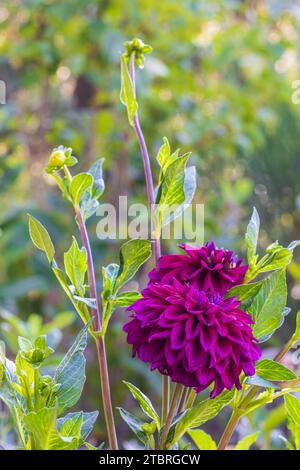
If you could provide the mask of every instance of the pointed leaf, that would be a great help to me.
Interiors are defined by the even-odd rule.
[[[78,173],[72,180],[70,186],[70,192],[74,205],[77,206],[79,205],[81,201],[83,196],[89,187],[90,188],[93,184],[93,177],[88,173]]]
[[[253,283],[237,285],[226,292],[225,297],[226,298],[235,297],[242,302],[245,303],[251,300],[257,295],[261,288],[263,284],[263,281]]]
[[[133,86],[129,72],[127,62],[124,56],[122,54],[121,59],[121,84],[120,99],[122,103],[126,106],[128,115],[128,119],[131,126],[133,126],[133,120],[138,108],[138,104],[136,100],[134,91]]]
[[[286,412],[288,416],[294,424],[298,427],[300,427],[300,402],[295,396],[288,394],[284,397]]]
[[[80,295],[84,295],[84,286],[85,274],[87,270],[87,255],[86,250],[83,246],[80,250],[75,237],[73,237],[73,241],[71,246],[69,250],[64,254],[64,259],[65,269],[68,276],[75,288],[77,293]]]
[[[221,410],[223,408],[231,402],[234,393],[233,390],[229,391],[224,391],[214,399],[207,399],[203,401],[198,402],[197,400],[193,407],[187,411],[185,415],[177,425],[173,441],[173,443],[178,442],[178,441],[188,429],[195,428],[200,426],[204,423],[208,421],[218,414]]]
[[[135,386],[129,382],[123,381],[126,386],[127,386],[134,397],[138,402],[141,408],[149,417],[155,421],[158,431],[160,430],[160,421],[159,417],[152,404],[149,398]]]
[[[133,239],[123,244],[120,250],[120,267],[118,272],[118,276],[114,288],[115,292],[124,285],[135,275],[138,270],[150,257],[152,253],[151,250],[151,243],[147,240],[137,239]]]
[[[127,411],[122,408],[118,408],[119,411],[122,418],[127,424],[129,427],[143,444],[146,446],[148,443],[148,437],[146,433],[143,429],[142,427],[144,423],[144,422],[136,418],[134,415]]]
[[[98,416],[98,411],[92,412],[84,412],[80,411],[82,412],[69,413],[65,416],[57,420],[57,427],[59,431],[61,427],[66,420],[69,420],[74,418],[81,417],[82,419],[82,425],[80,429],[80,433],[82,438],[86,440],[91,432],[92,432],[93,428]]]
[[[93,184],[90,189],[86,191],[82,198],[81,205],[81,209],[83,216],[85,220],[91,217],[96,211],[99,205],[98,200],[103,193],[105,188],[104,180],[102,174],[102,167],[104,159],[99,159],[90,169],[88,172],[93,178]]]
[[[35,246],[46,254],[49,263],[52,263],[55,254],[55,250],[53,244],[49,235],[47,231],[41,223],[36,219],[33,216],[29,215],[29,231],[31,239]]]
[[[169,159],[171,152],[170,145],[168,140],[167,137],[164,137],[163,139],[164,143],[163,144],[160,148],[156,157],[159,164],[162,169],[164,168]]]
[[[246,436],[238,442],[234,449],[235,450],[240,450],[244,451],[245,450],[249,450],[251,446],[255,443],[259,435],[259,432],[256,432],[252,434],[247,436]]]
[[[200,451],[201,450],[216,450],[217,446],[215,442],[210,435],[205,432],[202,430],[189,430],[188,433]]]
[[[85,374],[85,360],[84,353],[87,343],[87,330],[89,326],[88,322],[80,332],[69,350],[62,360],[57,369],[54,376],[55,382],[61,384],[58,394],[58,402],[60,413],[76,404],[80,397],[82,392],[86,377]]]
[[[296,379],[297,377],[293,372],[283,365],[277,362],[271,361],[273,360],[264,359],[258,362],[257,362],[255,366],[256,374],[266,380],[281,381],[287,381]]]
[[[253,330],[255,337],[259,339],[271,333],[277,329],[282,320],[283,310],[286,304],[287,296],[286,278],[284,269],[272,273],[264,282],[258,294],[255,298],[248,311],[248,313],[252,316],[255,323]]]
[[[129,292],[123,292],[116,297],[113,302],[114,302],[114,306],[127,307],[133,304],[134,302],[142,297],[140,293],[136,291],[133,291]]]
[[[260,223],[260,219],[257,211],[255,207],[254,206],[252,215],[249,223],[247,227],[245,238],[248,251],[248,262],[251,263],[256,253],[258,239]]]

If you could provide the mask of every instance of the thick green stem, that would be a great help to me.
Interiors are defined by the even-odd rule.
[[[218,450],[225,450],[237,425],[240,419],[241,415],[235,411],[234,410],[229,420],[222,436],[218,445]]]

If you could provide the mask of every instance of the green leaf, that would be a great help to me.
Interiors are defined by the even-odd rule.
[[[118,264],[112,263],[103,268],[102,266],[103,286],[102,293],[102,297],[103,301],[106,301],[113,293],[115,289],[115,285],[118,275],[120,267]]]
[[[141,408],[145,413],[147,415],[152,419],[155,421],[158,431],[160,430],[160,419],[149,398],[144,394],[135,386],[129,382],[123,381],[123,383],[127,386],[134,397],[138,402]]]
[[[115,283],[114,290],[115,292],[128,282],[136,273],[140,267],[149,259],[152,253],[151,248],[151,242],[147,240],[138,239],[134,239],[129,241],[122,245],[120,252],[120,266],[117,279]]]
[[[60,413],[76,404],[80,397],[82,392],[86,377],[85,374],[85,360],[84,353],[87,343],[87,330],[89,326],[88,322],[80,332],[69,350],[62,360],[57,369],[54,376],[55,382],[61,384],[58,394],[58,402]]]
[[[275,384],[269,381],[268,381],[257,375],[247,377],[245,382],[246,384],[251,385],[262,387],[268,389],[278,389],[279,387]]]
[[[300,339],[300,311],[298,311],[296,315],[296,324],[295,331],[292,337],[292,339],[293,343],[294,343]]]
[[[60,426],[59,432],[61,436],[66,437],[78,436],[81,437],[80,433],[82,425],[83,425],[83,418],[81,413],[77,413],[70,417],[64,419]],[[58,419],[55,423],[57,424]]]
[[[197,185],[196,178],[196,170],[195,166],[190,166],[192,167],[185,168],[184,185],[184,200],[174,212],[168,217],[164,218],[162,225],[166,226],[181,215],[188,207],[192,202],[196,189]]]
[[[164,144],[163,142],[163,144],[160,148],[156,157],[159,164],[162,169],[163,169],[169,160],[169,159],[171,152],[170,145],[168,140],[167,137],[163,137]]]
[[[90,315],[88,309],[82,307],[82,303],[76,301],[68,283],[68,279],[64,271],[56,267],[52,267],[52,270],[55,275],[56,278],[61,286],[74,307],[76,311],[79,315],[85,325],[90,319]]]
[[[196,429],[198,430],[189,430],[188,433],[200,451],[201,450],[217,450],[217,446],[215,442],[210,435],[203,431],[204,430],[200,430]]]
[[[127,411],[122,408],[118,408],[119,411],[122,418],[127,424],[129,427],[143,444],[146,446],[148,443],[149,438],[147,434],[143,429],[144,422],[136,418],[134,415]]]
[[[25,447],[26,443],[26,439],[25,432],[22,420],[22,417],[25,410],[23,405],[23,401],[21,396],[17,392],[14,385],[17,381],[17,378],[15,372],[15,364],[11,361],[5,358],[5,351],[4,344],[5,343],[1,342],[0,353],[0,368],[1,372],[0,395],[0,401],[2,400],[9,410],[15,424],[15,429],[19,434],[21,441]]]
[[[235,450],[249,450],[250,447],[254,444],[257,439],[259,435],[259,432],[256,432],[252,434],[247,436],[246,436],[238,442],[234,449]]]
[[[92,432],[93,428],[98,416],[98,411],[92,412],[85,412],[79,411],[81,412],[69,413],[63,417],[56,420],[58,430],[60,431],[62,425],[67,421],[80,418],[82,419],[82,425],[80,429],[80,434],[83,440],[86,440],[91,432]]]
[[[76,291],[79,295],[83,295],[85,290],[84,286],[85,274],[87,270],[87,255],[86,250],[83,246],[80,250],[75,237],[73,237],[73,241],[71,246],[69,250],[64,254],[64,259],[65,269],[68,276],[74,286]]]
[[[293,442],[294,443],[293,450],[295,447],[295,450],[300,450],[300,427],[294,424],[294,422],[290,419],[288,417],[288,421],[287,425],[292,434]]]
[[[93,179],[93,184],[91,190],[91,196],[95,199],[99,199],[99,197],[103,194],[105,187],[105,186],[102,169],[104,160],[103,158],[97,160],[88,171],[89,174],[92,175]]]
[[[250,265],[252,261],[255,256],[257,247],[259,231],[260,223],[260,219],[257,211],[255,207],[254,206],[252,215],[249,223],[247,227],[245,238],[246,244],[248,251],[248,261]]]
[[[49,263],[52,263],[55,254],[55,250],[53,244],[49,235],[47,231],[44,227],[39,221],[29,214],[28,213],[29,219],[29,231],[31,239],[35,246],[46,254]]]
[[[298,427],[300,427],[300,402],[295,396],[288,394],[284,396],[285,406],[286,412],[288,416],[294,424]]]
[[[190,204],[196,187],[196,174],[195,169],[186,169],[186,164],[190,156],[190,152],[178,157],[167,167],[160,186],[157,191],[157,203],[156,216],[160,228],[163,225],[168,225],[173,220],[180,215],[184,207],[186,200],[186,205]]]
[[[134,302],[142,297],[140,293],[136,291],[132,291],[128,292],[123,292],[120,294],[113,300],[114,306],[125,307],[127,307],[134,303]]]
[[[262,262],[262,264],[259,263],[259,273],[268,272],[274,270],[285,268],[292,261],[293,255],[292,250],[280,246],[277,242],[268,247],[266,251],[267,255],[266,256],[266,260]]]
[[[129,72],[127,62],[124,56],[122,54],[121,59],[121,84],[120,99],[122,103],[126,106],[128,115],[128,119],[131,126],[133,126],[133,120],[138,108],[138,104],[136,100],[132,82]]]
[[[122,246],[120,250],[120,265],[112,264],[102,269],[103,277],[103,289],[102,293],[103,313],[103,317],[101,334],[104,336],[111,316],[115,308],[118,304],[118,300],[115,301],[115,297],[121,287],[127,283],[135,274],[141,265],[145,263],[147,259],[151,256],[151,242],[147,240],[135,239],[137,240],[131,240],[124,244]],[[120,299],[121,303],[128,302],[128,293],[127,296]]]
[[[284,312],[284,308],[286,304],[287,296],[286,276],[284,270],[279,270],[271,274],[264,282],[258,294],[254,299],[253,302],[247,312],[252,316],[255,323],[253,330],[254,336],[259,339],[274,332],[279,326],[282,320],[282,316]]]
[[[30,434],[31,440],[31,445],[33,445],[33,450],[73,450],[77,449],[80,443],[80,422],[73,422],[67,426],[67,424],[60,434],[56,428],[56,408],[46,408],[46,407],[36,412],[31,412],[24,416],[23,420],[27,430]],[[70,435],[72,431],[74,434]]]
[[[264,281],[260,281],[254,283],[237,285],[226,292],[225,297],[226,298],[235,297],[242,302],[245,303],[251,300],[257,295],[260,290],[262,286]]]
[[[26,338],[18,336],[18,342],[19,348],[21,352],[28,353],[32,348],[33,350],[33,345],[31,341]]]
[[[37,412],[31,412],[23,417],[24,423],[27,430],[30,434],[33,441],[34,439],[34,448],[37,450],[49,450],[49,445],[50,437],[53,433],[55,429],[56,417],[56,407],[48,408],[45,407]]]
[[[93,185],[93,177],[88,173],[79,173],[73,178],[70,184],[70,192],[74,205],[77,206],[79,205],[85,192]]]
[[[105,185],[102,173],[102,167],[104,159],[98,159],[88,172],[93,178],[93,184],[90,189],[86,191],[82,198],[81,205],[81,209],[83,216],[85,220],[91,217],[96,211],[99,204],[98,200],[103,193],[105,188]]]
[[[234,391],[224,391],[214,399],[207,399],[203,401],[197,402],[197,399],[193,407],[187,411],[187,412],[180,421],[177,426],[173,440],[173,444],[179,441],[179,440],[187,430],[192,428],[196,428],[215,417],[221,410],[223,408],[230,403],[233,397]]]
[[[256,371],[256,374],[264,379],[274,381],[287,381],[296,379],[297,377],[293,372],[283,365],[277,362],[271,361],[273,360],[264,359],[256,363],[255,367]]]

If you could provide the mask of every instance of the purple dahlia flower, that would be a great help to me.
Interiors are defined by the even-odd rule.
[[[155,283],[151,282],[142,292],[142,298],[136,301],[129,309],[134,311],[132,318],[123,328],[127,335],[127,342],[133,346],[133,356],[137,355],[141,361],[151,364],[151,370],[157,369],[163,374],[170,376],[171,380],[193,388],[198,392],[202,391],[214,381],[214,387],[211,393],[212,398],[221,393],[224,388],[230,389],[235,385],[239,390],[241,386],[239,378],[242,371],[247,375],[253,375],[255,371],[254,364],[259,358],[261,353],[251,329],[252,319],[248,314],[239,308],[240,302],[234,298],[224,299],[221,295],[200,291],[195,284],[180,283],[175,277],[170,284]]]
[[[200,290],[213,292],[224,293],[233,286],[243,283],[248,266],[242,264],[242,260],[237,257],[232,251],[216,248],[214,242],[208,242],[205,246],[197,248],[190,247],[184,244],[179,245],[185,252],[185,254],[173,254],[161,256],[156,267],[149,274],[150,280],[154,282],[162,282],[166,284],[170,282],[174,277],[181,281],[187,281],[193,285],[196,285]]]

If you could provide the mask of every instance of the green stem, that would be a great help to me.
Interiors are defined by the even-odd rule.
[[[279,362],[280,362],[287,353],[292,347],[295,342],[295,340],[293,336],[283,347],[277,354],[274,358],[274,361]]]
[[[168,376],[163,375],[162,378],[162,416],[161,421],[162,419],[162,424],[165,424],[167,417],[169,408],[170,388],[170,381]]]
[[[186,400],[189,392],[189,390],[186,386],[185,388],[184,386],[178,407],[177,414],[181,413],[184,409],[186,404]]]
[[[165,449],[168,436],[172,423],[174,416],[175,416],[178,403],[178,400],[183,386],[180,384],[176,384],[171,402],[169,411],[164,428],[163,429],[161,437],[159,443],[158,448],[161,450]]]
[[[39,387],[40,375],[40,371],[37,367],[35,370],[34,368],[34,393],[35,407],[35,411],[38,411],[39,409]]]
[[[154,248],[156,263],[157,263],[161,255],[161,240],[156,231],[154,212],[155,206],[155,195],[153,185],[153,179],[149,154],[142,129],[140,125],[138,112],[136,112],[133,121],[134,129],[138,140],[143,161],[145,178],[147,191],[148,201],[151,217],[151,229],[154,234]],[[166,376],[162,376],[162,423],[165,422],[169,407],[170,397],[170,379]],[[135,53],[131,54],[129,71],[132,83],[134,95],[136,97],[135,67]]]
[[[218,445],[218,450],[225,450],[236,427],[239,421],[241,416],[237,411],[233,411],[233,412],[229,420],[225,429]]]
[[[101,326],[101,314],[98,295],[97,291],[93,257],[88,234],[86,226],[79,206],[74,207],[77,220],[83,243],[87,253],[88,275],[90,297],[95,299],[96,303],[96,307],[92,310],[94,317],[94,333],[98,333],[97,335],[93,335],[96,343],[97,355],[98,359],[103,407],[110,449],[114,450],[118,450],[118,445],[113,413],[110,387],[108,370],[106,352],[104,338],[100,336]],[[73,179],[67,167],[63,168],[69,180]]]
[[[187,409],[191,408],[197,395],[196,396],[196,392],[192,389],[190,389],[189,395],[188,395],[185,407]]]

